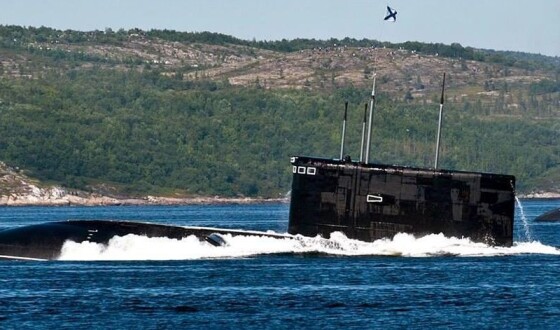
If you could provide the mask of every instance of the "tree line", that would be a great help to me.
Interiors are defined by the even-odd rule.
[[[165,29],[161,30],[155,29],[145,31],[136,28],[127,30],[121,29],[115,31],[111,29],[88,31],[61,30],[45,27],[25,27],[9,25],[0,25],[0,46],[7,48],[28,48],[31,43],[63,43],[78,44],[83,43],[120,44],[134,37],[158,38],[167,41],[187,43],[200,43],[222,45],[238,45],[282,52],[293,52],[308,49],[336,47],[383,47],[413,51],[425,54],[441,56],[466,60],[473,60],[532,70],[539,68],[553,70],[560,74],[560,58],[520,52],[487,50],[461,46],[458,42],[448,45],[440,43],[426,43],[410,41],[401,43],[393,43],[363,38],[359,39],[346,37],[342,39],[332,38],[325,40],[298,38],[290,40],[286,39],[278,40],[245,40],[224,34],[205,31],[201,32],[184,32]]]

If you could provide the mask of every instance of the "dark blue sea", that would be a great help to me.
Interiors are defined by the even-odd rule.
[[[91,243],[67,243],[59,261],[0,261],[0,329],[7,329],[109,329],[114,328],[137,329],[313,329],[336,328],[352,329],[435,328],[498,329],[559,329],[560,322],[560,223],[535,223],[535,216],[560,205],[560,200],[526,200],[516,209],[515,244],[512,248],[492,247],[466,240],[433,235],[419,239],[406,235],[398,235],[393,239],[367,243],[350,240],[339,234],[329,240],[314,238],[297,240],[227,237],[228,246],[217,247],[195,240],[150,239],[133,235],[113,239],[107,247]],[[66,219],[121,219],[180,225],[190,225],[286,232],[289,208],[287,204],[265,205],[100,207],[24,207],[0,208],[0,228],[5,228]]]

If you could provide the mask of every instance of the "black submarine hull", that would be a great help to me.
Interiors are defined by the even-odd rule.
[[[364,241],[372,241],[382,238],[391,238],[398,233],[410,233],[416,236],[441,233],[449,237],[467,237],[474,241],[507,246],[512,245],[515,201],[515,176],[484,173],[427,169],[388,165],[371,164],[309,157],[292,157],[293,175],[288,233],[309,236],[320,235],[327,238],[335,231],[343,232],[347,237]]]
[[[62,246],[66,241],[81,242],[89,242],[107,244],[110,239],[116,236],[125,236],[131,234],[149,237],[164,237],[174,239],[179,239],[193,235],[214,245],[221,245],[223,241],[218,235],[228,235],[262,236],[280,238],[286,238],[290,235],[275,234],[262,232],[200,227],[186,227],[137,222],[100,220],[68,220],[70,221],[52,222],[7,229],[0,231],[0,259],[19,259],[54,260],[60,256]]]

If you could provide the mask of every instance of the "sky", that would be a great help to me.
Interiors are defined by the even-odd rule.
[[[348,37],[359,39],[365,38],[394,42],[414,41],[450,44],[456,42],[464,46],[489,49],[520,51],[560,57],[560,0],[323,0],[1,0],[0,25],[40,26],[84,31],[125,28],[160,29],[194,32],[208,31],[221,33],[247,40],[273,40],[303,38],[327,39]],[[397,10],[397,22],[391,23],[382,21],[388,5]]]

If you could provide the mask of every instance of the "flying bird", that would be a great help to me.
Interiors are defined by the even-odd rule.
[[[393,9],[388,6],[387,7],[387,13],[384,19],[386,21],[388,21],[395,22],[396,20],[397,11]]]

